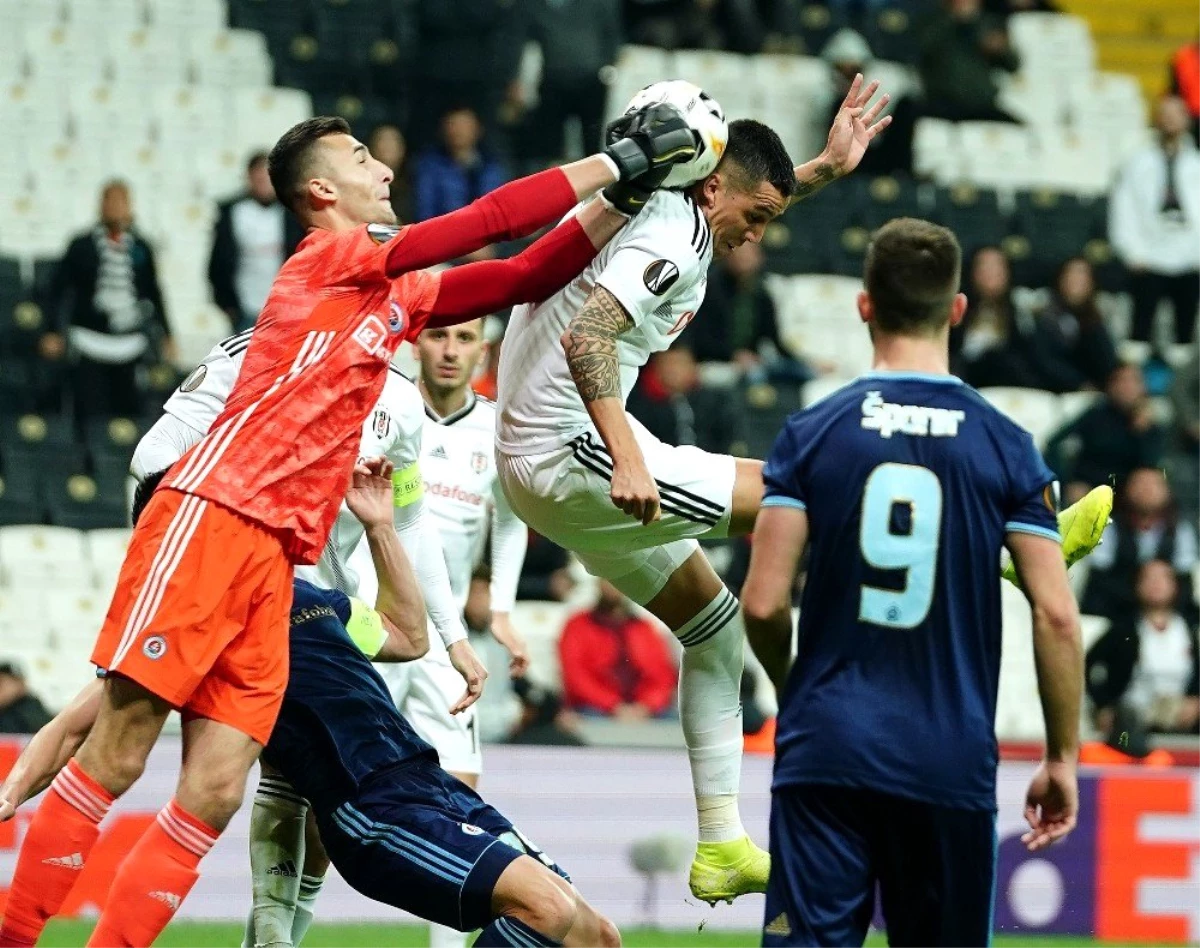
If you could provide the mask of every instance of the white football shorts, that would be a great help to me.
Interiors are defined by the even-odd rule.
[[[610,498],[612,459],[599,436],[592,430],[579,434],[569,444],[546,453],[531,455],[496,454],[500,482],[515,513],[533,529],[576,555],[591,574],[612,581],[623,593],[642,605],[649,601],[663,588],[671,574],[698,549],[697,538],[718,539],[727,537],[737,468],[733,456],[712,454],[693,446],[673,446],[660,441],[631,416],[627,416],[648,468],[658,486],[661,502],[661,518],[646,526],[618,509]]]
[[[430,651],[419,660],[403,663],[380,663],[375,666],[386,681],[396,706],[417,732],[437,750],[442,769],[453,773],[479,775],[482,771],[482,755],[474,705],[458,715],[451,715],[449,710],[464,694],[466,687],[464,679],[452,666],[444,645],[435,631],[430,630]]]

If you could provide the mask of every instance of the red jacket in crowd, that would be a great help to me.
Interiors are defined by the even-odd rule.
[[[677,678],[676,668],[666,643],[649,621],[621,614],[594,610],[574,615],[566,623],[559,644],[565,702],[569,707],[611,714],[621,704],[641,704],[653,717],[665,711],[674,697]]]

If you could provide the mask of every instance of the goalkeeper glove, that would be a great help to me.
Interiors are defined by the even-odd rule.
[[[679,111],[670,105],[657,104],[617,120],[621,137],[607,145],[604,152],[616,166],[621,181],[628,181],[650,171],[664,168],[669,170],[672,165],[690,160],[696,155],[698,146],[695,134]],[[614,134],[610,125],[609,135]]]

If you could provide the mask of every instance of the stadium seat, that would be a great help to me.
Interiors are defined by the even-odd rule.
[[[980,187],[995,188],[1012,188],[1027,187],[1036,176],[1033,166],[1034,155],[1028,132],[1021,126],[1009,123],[991,122],[963,122],[958,125],[958,147],[961,153],[964,181]]]
[[[675,75],[672,55],[659,48],[634,45],[626,45],[621,48],[615,70],[616,74],[613,82],[609,85],[605,113],[607,121],[621,115],[628,101],[642,88],[667,76]]]
[[[228,21],[228,13],[224,0],[146,0],[148,19],[151,26],[161,32],[172,34],[182,39],[196,36],[211,35],[226,28]]]
[[[876,177],[856,176],[847,182],[857,193],[854,202],[858,221],[869,230],[874,230],[891,219],[904,216],[919,217],[921,212],[919,191],[915,181],[905,175],[881,175]]]
[[[1106,193],[1110,186],[1113,167],[1108,140],[1101,134],[1059,127],[1037,129],[1035,136],[1035,151],[1037,175],[1033,186],[1087,195],[1098,195]]]
[[[135,141],[148,144],[152,128],[151,116],[145,107],[144,91],[97,80],[91,83],[79,83],[68,90],[68,108],[75,140],[90,151],[99,146],[105,148],[114,141]],[[93,192],[95,184],[112,174],[106,162],[96,164],[96,172],[86,181],[73,182],[80,192]],[[76,162],[77,170],[85,166],[85,162]]]
[[[10,465],[0,456],[0,528],[15,525],[44,523],[45,511],[40,489],[40,473],[34,469],[16,464]]]
[[[38,304],[27,299],[10,303],[6,300],[0,302],[0,352],[28,361],[35,361],[38,357],[38,343],[48,327],[43,310]]]
[[[810,2],[800,8],[798,24],[800,36],[806,51],[813,56],[818,56],[836,32],[846,26],[845,14],[838,5]]]
[[[754,58],[732,53],[713,51],[688,51],[682,50],[675,53],[675,74],[701,87],[721,104],[728,119],[747,118],[762,115],[763,104],[760,100],[759,89],[755,83],[746,80],[756,67]]]
[[[231,144],[244,155],[255,149],[268,150],[285,130],[312,115],[311,99],[307,93],[296,89],[269,89],[265,90],[237,89],[232,94],[232,121],[233,135]]]
[[[188,35],[187,46],[193,76],[197,85],[224,89],[243,88],[263,88],[272,85],[273,65],[263,34],[249,30],[233,29]]]
[[[817,154],[823,146],[828,130],[826,120],[833,101],[834,94],[827,63],[813,57],[765,54],[756,57],[749,77],[758,83],[762,114],[767,117],[792,156],[807,156]]]
[[[940,184],[952,184],[961,179],[962,163],[959,151],[957,125],[940,119],[922,118],[915,123],[913,146],[914,171],[918,176],[932,180]]]
[[[65,572],[75,564],[87,564],[87,550],[84,536],[79,530],[58,526],[9,526],[0,528],[0,572],[9,588],[30,581],[51,581],[64,587],[90,585],[91,579],[88,575],[81,582],[72,582],[72,576]]]
[[[0,21],[4,26],[4,30],[19,36],[23,28],[44,25],[58,25],[64,23],[66,14],[64,3],[59,0],[40,0],[33,2],[26,0],[0,0]]]
[[[314,0],[316,36],[329,55],[345,63],[362,63],[373,43],[387,34],[390,24],[389,12],[384,5],[374,0]]]
[[[1094,69],[1095,49],[1087,22],[1075,16],[1038,12],[1018,12],[1008,18],[1008,31],[1010,40],[1021,61],[1021,71],[1036,77],[1038,81],[1079,81],[1080,77],[1090,75]]]
[[[119,527],[126,524],[128,519],[124,497],[103,494],[95,480],[84,474],[77,474],[67,477],[52,477],[47,479],[45,494],[48,515],[53,524],[78,530]]]
[[[65,0],[64,11],[66,24],[73,30],[93,35],[119,32],[143,28],[146,24],[146,10],[144,0]]]
[[[85,27],[75,28],[60,26],[39,25],[25,29],[24,41],[29,71],[33,82],[54,89],[60,94],[76,82],[89,82],[107,77],[109,69],[109,56],[103,33],[99,35]]]
[[[182,84],[190,80],[189,65],[184,38],[168,31],[141,28],[123,33],[110,32],[108,41],[111,63],[111,75],[114,83],[143,90]]]
[[[264,35],[273,54],[277,55],[285,49],[293,36],[303,33],[312,33],[313,27],[312,6],[301,0],[230,0],[230,25],[242,29],[258,31]]]
[[[983,246],[993,245],[999,246],[1010,229],[1006,220],[1000,209],[997,194],[993,191],[966,185],[959,185],[948,188],[937,188],[933,212],[934,220],[954,231],[963,247],[964,256],[969,258],[974,251]]]
[[[1035,286],[1048,285],[1064,260],[1084,253],[1090,241],[1104,235],[1104,203],[1093,198],[1046,189],[1017,193],[1015,201],[1015,233],[1028,242],[1029,250],[1021,266],[1014,266],[1014,280],[1024,285]]]
[[[335,49],[327,48],[311,36],[301,35],[293,38],[285,53],[275,56],[276,70],[280,84],[303,90],[313,96],[355,94],[365,91],[367,86],[365,69],[360,61],[349,62],[341,57]]]
[[[915,21],[914,10],[901,3],[897,3],[871,11],[864,33],[874,56],[881,60],[888,60],[915,66],[920,52],[920,44],[914,31]],[[870,79],[882,78],[875,71],[876,63],[871,63]],[[885,85],[886,90],[893,91],[893,86]]]
[[[1058,397],[1051,393],[1039,390],[1013,387],[988,387],[980,390],[980,394],[996,408],[1029,432],[1040,447],[1052,435],[1062,423]]]
[[[519,601],[514,604],[512,619],[515,626],[521,629],[527,643],[530,660],[529,677],[538,684],[560,692],[562,685],[561,669],[558,650],[558,643],[564,623],[568,617],[567,606],[557,602],[531,601]]]

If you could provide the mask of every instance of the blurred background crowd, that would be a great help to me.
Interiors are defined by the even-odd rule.
[[[395,173],[391,194],[401,220],[420,220],[461,207],[510,178],[594,150],[606,123],[643,84],[680,76],[706,87],[732,118],[753,114],[777,128],[799,163],[820,151],[831,116],[856,72],[881,80],[894,97],[894,121],[853,176],[821,191],[712,269],[706,302],[676,345],[649,364],[629,407],[660,439],[762,458],[784,418],[868,367],[869,345],[852,306],[870,230],[893,216],[921,215],[953,227],[964,246],[968,316],[952,338],[953,369],[1036,435],[1070,502],[1095,484],[1114,483],[1119,503],[1103,547],[1074,576],[1087,622],[1090,713],[1096,735],[1133,734],[1139,759],[1156,743],[1145,734],[1198,732],[1196,575],[1200,564],[1200,357],[1195,338],[1200,281],[1200,55],[1192,0],[400,0],[0,0],[0,120],[14,135],[0,184],[0,663],[0,731],[38,720],[29,681],[53,708],[79,684],[81,660],[64,673],[63,648],[84,654],[106,601],[126,535],[124,484],[130,453],[172,389],[218,338],[253,326],[275,273],[302,236],[274,197],[264,152],[287,125],[312,113],[339,113]],[[498,695],[491,737],[579,740],[579,718],[650,722],[672,714],[675,644],[543,538],[532,537],[518,616],[537,656],[529,679]],[[1036,739],[1039,726],[1024,605],[1006,593],[1005,669],[997,729],[1003,739]],[[746,678],[747,731],[758,734],[773,705],[752,673]],[[711,549],[735,592],[749,556],[744,542]],[[505,313],[490,320],[491,355],[476,387],[491,393]]]

